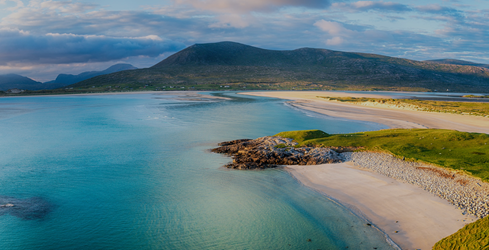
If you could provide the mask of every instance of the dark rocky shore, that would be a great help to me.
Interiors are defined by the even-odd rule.
[[[235,169],[258,169],[273,168],[282,165],[313,165],[338,162],[342,160],[341,156],[336,152],[344,150],[342,147],[336,150],[330,148],[308,147],[297,147],[297,143],[288,138],[276,137],[267,136],[252,140],[248,139],[234,140],[220,143],[218,148],[212,149],[212,152],[226,154],[232,156],[233,162],[226,165],[224,167]]]

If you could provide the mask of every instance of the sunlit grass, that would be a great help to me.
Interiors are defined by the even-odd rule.
[[[462,170],[485,181],[489,181],[489,135],[485,134],[462,132],[452,130],[432,129],[391,129],[377,131],[345,134],[337,134],[331,135],[318,130],[296,131],[283,132],[276,135],[294,139],[301,145],[331,146],[338,147],[362,147],[367,150],[388,152],[400,157],[404,157],[410,160],[416,160],[434,164],[444,167],[457,170]]]
[[[433,249],[436,250],[445,250],[449,249],[466,250],[485,249],[489,249],[489,217],[485,217],[465,226],[454,234],[447,237],[436,243]]]
[[[334,101],[353,103],[368,103],[368,102],[381,104],[399,106],[397,107],[413,108],[421,111],[438,112],[447,113],[466,114],[484,116],[489,116],[489,103],[479,102],[459,102],[437,101],[428,100],[406,99],[396,99],[374,98],[366,98],[344,97],[326,97],[318,96],[321,98]]]

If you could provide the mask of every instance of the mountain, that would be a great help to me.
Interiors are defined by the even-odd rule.
[[[489,69],[470,65],[441,64],[434,62],[417,61],[374,54],[343,52],[324,49],[304,48],[293,50],[268,50],[232,42],[218,42],[220,43],[196,44],[174,54],[150,68],[119,72],[95,77],[70,86],[76,89],[84,89],[88,88],[99,91],[113,90],[162,89],[220,89],[224,85],[229,89],[326,89],[363,90],[387,90],[442,91],[489,92]]]
[[[428,60],[424,62],[430,62],[444,64],[448,64],[463,65],[467,65],[480,67],[489,68],[489,64],[484,64],[467,61],[454,59],[437,59],[433,60]]]
[[[43,84],[40,82],[38,82],[31,79],[30,78],[15,74],[6,74],[4,75],[0,75],[0,91],[5,91],[9,89],[15,89],[13,88],[22,89],[30,89],[28,90],[38,89]]]
[[[67,74],[59,74],[55,80],[44,83],[51,88],[55,88],[62,87],[82,81],[96,76],[108,74],[120,71],[138,69],[130,64],[116,64],[102,71],[96,71],[84,72],[77,75]]]

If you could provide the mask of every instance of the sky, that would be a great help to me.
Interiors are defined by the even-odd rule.
[[[136,1],[98,0],[47,1],[43,0],[0,0],[0,74],[14,73],[23,75],[42,82],[52,80],[60,73],[78,74],[85,71],[102,70],[117,63],[129,63],[140,68],[150,67],[172,54],[193,44],[232,41],[267,49],[288,50],[306,47],[377,54],[419,60],[450,58],[489,64],[489,0],[421,0],[399,1],[297,0],[140,0]]]

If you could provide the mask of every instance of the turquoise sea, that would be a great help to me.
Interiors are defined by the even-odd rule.
[[[208,94],[227,97],[231,100],[201,99],[187,99],[172,95],[144,94],[78,96],[51,96],[0,98],[0,205],[11,203],[14,207],[0,207],[0,249],[240,249],[359,249],[392,249],[383,234],[342,206],[320,194],[303,186],[283,170],[247,171],[233,171],[220,167],[230,161],[228,157],[208,152],[219,142],[242,138],[255,138],[289,130],[308,129],[320,129],[329,133],[340,133],[383,129],[382,125],[328,117],[291,108],[283,100],[268,98],[250,97],[221,92]]]

